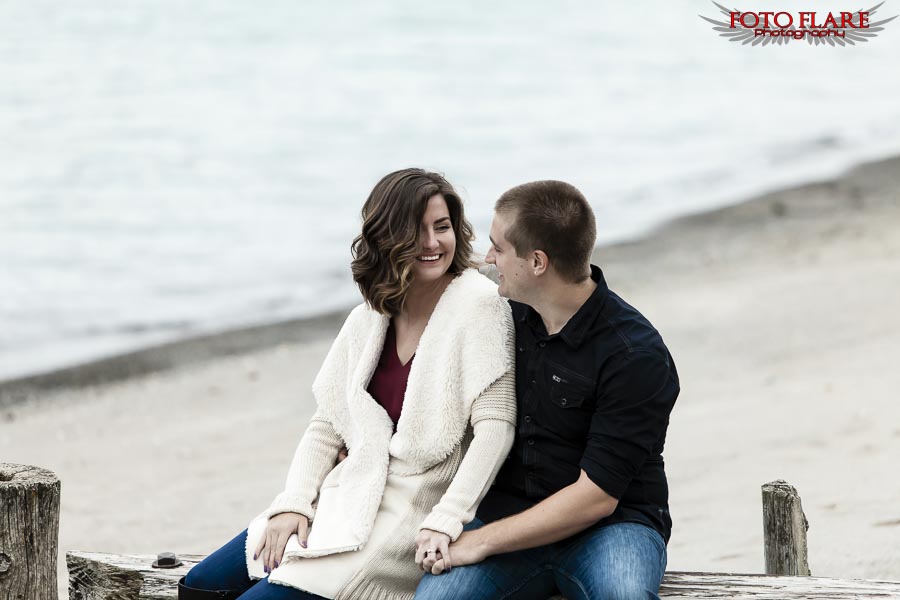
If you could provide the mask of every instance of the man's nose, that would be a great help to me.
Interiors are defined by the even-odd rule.
[[[494,264],[495,262],[495,258],[493,252],[493,248],[489,249],[486,255],[485,256],[485,262],[489,264]]]

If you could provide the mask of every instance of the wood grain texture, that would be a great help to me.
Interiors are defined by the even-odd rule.
[[[204,556],[179,555],[182,565],[172,569],[159,569],[151,566],[157,556],[147,555],[126,555],[79,552],[67,552],[66,559],[69,576],[69,600],[168,600],[177,598],[177,581],[187,573]]]
[[[834,600],[900,598],[900,582],[873,581],[810,577],[796,577],[741,574],[673,572],[666,574],[659,594],[664,599],[700,598],[719,599],[769,600],[800,600],[811,599]],[[184,564],[176,569],[161,570],[150,567],[156,557],[148,555],[124,555],[76,552],[67,552],[67,558],[70,574],[70,600],[174,600],[177,596],[177,580],[204,557],[178,555]]]
[[[807,576],[811,574],[808,564],[807,533],[809,525],[802,508],[800,497],[796,489],[782,479],[762,485],[764,536],[765,570],[767,575]]]
[[[60,483],[56,475],[45,469],[24,465],[0,463],[0,549],[0,600],[57,600],[57,558],[60,497]]]

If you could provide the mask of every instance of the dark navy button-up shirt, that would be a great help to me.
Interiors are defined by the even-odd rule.
[[[540,315],[529,306],[511,301],[517,340],[516,390],[518,405],[517,437],[510,455],[477,513],[482,520],[490,521],[519,512],[575,482],[583,469],[593,482],[620,502],[612,515],[600,521],[598,525],[624,521],[640,522],[655,528],[667,542],[672,529],[668,509],[668,489],[662,456],[669,416],[680,389],[676,367],[659,333],[640,313],[608,289],[600,268],[592,265],[592,277],[598,287],[558,334],[548,335]]]

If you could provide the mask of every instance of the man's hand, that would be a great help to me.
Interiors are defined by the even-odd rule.
[[[452,553],[453,560],[452,566],[464,566],[478,563],[484,560],[488,555],[486,547],[479,541],[478,530],[463,532],[456,542],[451,543],[448,551]],[[434,562],[430,570],[433,575],[439,575],[445,571],[449,571],[451,565],[447,563],[443,558]]]
[[[264,533],[254,553],[254,561],[259,557],[263,560],[265,572],[270,573],[273,569],[278,567],[281,562],[286,544],[291,535],[297,534],[301,546],[306,547],[309,525],[308,517],[292,512],[285,512],[274,516],[269,519]]]
[[[440,559],[446,564],[445,570],[449,570],[451,566],[450,552],[449,548],[450,544],[450,537],[446,534],[428,529],[421,529],[415,539],[417,548],[415,557],[416,564],[423,570],[427,571],[431,570],[434,564]]]
[[[450,550],[453,554],[453,565],[458,566],[477,563],[492,555],[512,552],[553,543],[579,533],[612,513],[617,506],[618,500],[593,483],[583,470],[578,480],[528,509],[522,512],[463,533],[456,542],[450,545]],[[430,571],[434,574],[447,570],[447,566],[438,560]]]

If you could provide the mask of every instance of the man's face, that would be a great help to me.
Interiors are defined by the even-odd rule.
[[[529,289],[532,282],[529,277],[528,260],[517,256],[514,248],[506,239],[505,234],[509,226],[514,220],[514,215],[495,213],[490,232],[491,247],[485,258],[486,262],[495,266],[499,275],[499,294],[512,300],[519,302],[527,303]]]

